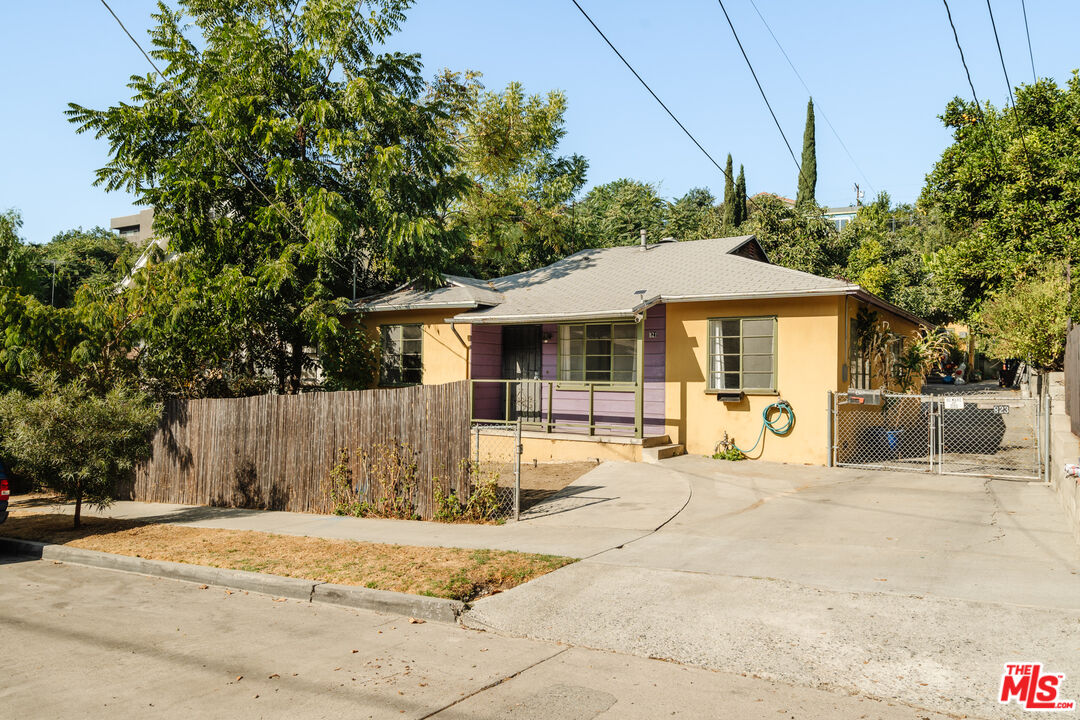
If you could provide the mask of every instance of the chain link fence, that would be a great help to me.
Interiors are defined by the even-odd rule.
[[[473,424],[471,447],[472,452],[471,469],[474,486],[490,487],[493,491],[496,509],[490,519],[520,519],[521,433],[521,421],[514,422]]]
[[[1041,477],[1046,412],[1039,399],[992,392],[948,395],[860,394],[836,393],[830,395],[830,458],[834,464],[843,466],[1016,479],[1037,479]]]

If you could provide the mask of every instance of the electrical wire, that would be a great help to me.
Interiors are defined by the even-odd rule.
[[[958,50],[975,103],[975,108],[979,119],[987,135],[988,146],[994,159],[995,168],[1000,166],[992,133],[986,123],[981,103],[979,102],[958,34],[947,0],[942,0],[947,14],[948,21],[952,30],[956,46]]]
[[[722,0],[717,0],[720,6],[732,32],[738,46],[749,68],[754,80],[775,124],[781,135],[792,159],[796,166],[801,180],[802,178],[802,168],[793,151],[792,147],[785,134],[766,95],[750,60],[743,46],[730,17]]]
[[[750,0],[751,5],[794,73],[809,96],[813,97],[814,93],[810,89],[759,9],[754,0]],[[872,191],[876,194],[877,191],[844,142],[836,129],[819,103],[815,103],[815,111],[820,113],[831,131],[846,154]]]
[[[577,0],[570,0],[609,47],[653,98],[665,111],[682,131],[716,168],[728,179],[734,184],[736,179],[723,168],[653,90],[587,13]],[[757,207],[753,200],[748,197],[746,202]]]
[[[1026,0],[1021,0],[1021,2],[1025,31],[1029,53],[1029,56],[1033,78],[1033,82],[1037,82],[1038,78],[1035,69],[1033,54],[1027,15],[1026,10]]]
[[[1028,161],[1029,169],[1033,169],[1031,158],[1027,148],[1025,139],[1026,129],[1017,107],[1013,93],[1011,81],[1009,79],[1001,45],[994,17],[990,0],[986,0],[989,14],[997,48],[1006,83],[1011,106],[1020,131],[1020,137],[1021,143],[1025,156]]]

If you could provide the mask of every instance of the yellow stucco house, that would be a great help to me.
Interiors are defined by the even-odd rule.
[[[857,311],[869,305],[896,331],[910,333],[927,323],[854,285],[773,265],[753,236],[584,250],[546,267],[488,281],[446,275],[444,286],[430,291],[409,286],[357,303],[364,325],[379,335],[382,349],[381,385],[471,381],[473,421],[522,421],[524,460],[541,462],[590,458],[636,460],[679,453],[712,454],[725,433],[743,448],[750,448],[761,431],[763,410],[782,399],[796,414],[795,426],[783,436],[767,433],[750,457],[787,462],[825,464],[827,460],[827,392],[870,386],[870,373],[853,336]]]

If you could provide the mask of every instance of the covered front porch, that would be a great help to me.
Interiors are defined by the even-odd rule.
[[[666,434],[664,406],[665,352],[665,308],[660,305],[650,308],[637,320],[600,320],[585,322],[517,324],[475,324],[471,330],[469,369],[472,388],[470,414],[474,424],[520,422],[527,437],[567,438],[576,440],[609,438],[641,441],[650,438],[661,438]]]

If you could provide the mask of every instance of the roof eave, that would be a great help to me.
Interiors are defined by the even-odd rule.
[[[353,311],[366,313],[387,312],[418,310],[432,310],[456,308],[467,309],[473,309],[480,306],[479,302],[455,301],[435,303],[430,302],[420,303],[386,304],[360,305],[352,307]]]

